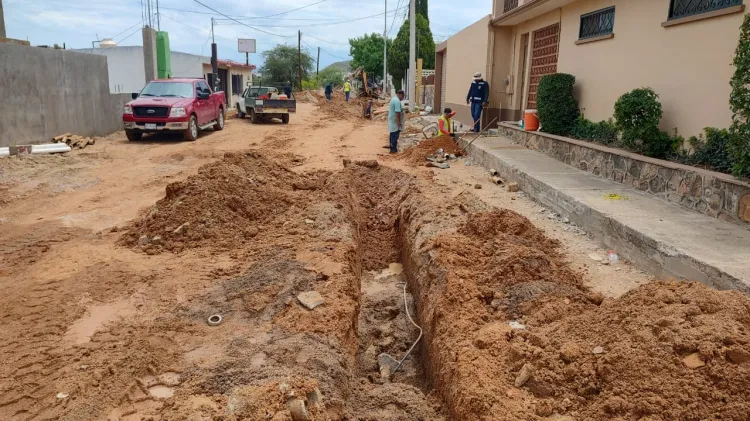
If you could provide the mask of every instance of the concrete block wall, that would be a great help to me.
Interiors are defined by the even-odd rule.
[[[130,98],[129,94],[111,95],[109,87],[106,56],[78,53],[66,50],[58,50],[6,44],[0,44],[0,92],[3,98],[0,102],[0,147],[46,142],[56,135],[69,132],[85,136],[96,136],[109,134],[121,128],[121,108]]]

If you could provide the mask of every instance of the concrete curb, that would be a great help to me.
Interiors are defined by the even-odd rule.
[[[672,245],[653,238],[648,232],[640,231],[618,220],[616,216],[606,214],[585,204],[563,191],[535,178],[502,157],[475,143],[467,148],[468,155],[477,163],[486,168],[496,169],[501,177],[509,181],[518,183],[521,190],[536,201],[550,208],[585,230],[608,248],[614,249],[622,256],[644,270],[660,278],[673,278],[697,281],[720,290],[736,289],[750,294],[750,284],[703,260],[701,256],[685,254]]]

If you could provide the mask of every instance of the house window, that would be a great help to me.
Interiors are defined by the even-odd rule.
[[[503,14],[504,13],[506,13],[512,10],[517,8],[519,5],[519,0],[504,0]]]
[[[743,4],[743,0],[670,0],[669,19],[677,19],[718,10]]]
[[[240,93],[243,89],[243,75],[240,75],[234,74],[231,76],[232,82],[232,92],[236,95]]]
[[[579,39],[586,39],[611,34],[613,33],[615,17],[615,6],[590,13],[581,16],[580,21]]]
[[[216,86],[214,83],[214,77],[213,73],[207,73],[206,75],[206,79],[208,83],[209,86],[214,90],[216,90]]]

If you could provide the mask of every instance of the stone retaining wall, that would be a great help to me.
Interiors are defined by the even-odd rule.
[[[648,193],[697,212],[723,220],[740,224],[750,230],[750,183],[740,180],[729,175],[662,160],[650,158],[633,153],[588,142],[537,132],[527,132],[511,124],[501,122],[499,131],[501,135],[532,150],[536,150],[570,165],[604,178],[615,181]]]

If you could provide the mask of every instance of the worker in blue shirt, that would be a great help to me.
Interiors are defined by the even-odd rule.
[[[330,101],[332,100],[333,84],[332,82],[331,82],[327,84],[325,88],[325,95],[327,100]]]
[[[473,127],[471,131],[476,132],[480,132],[480,123],[483,107],[488,105],[490,87],[488,83],[482,79],[481,72],[474,73],[474,80],[471,85],[466,99],[467,105],[471,105],[471,112],[473,123]]]
[[[287,98],[291,98],[292,89],[291,82],[287,81],[284,87],[284,91],[287,97]]]

